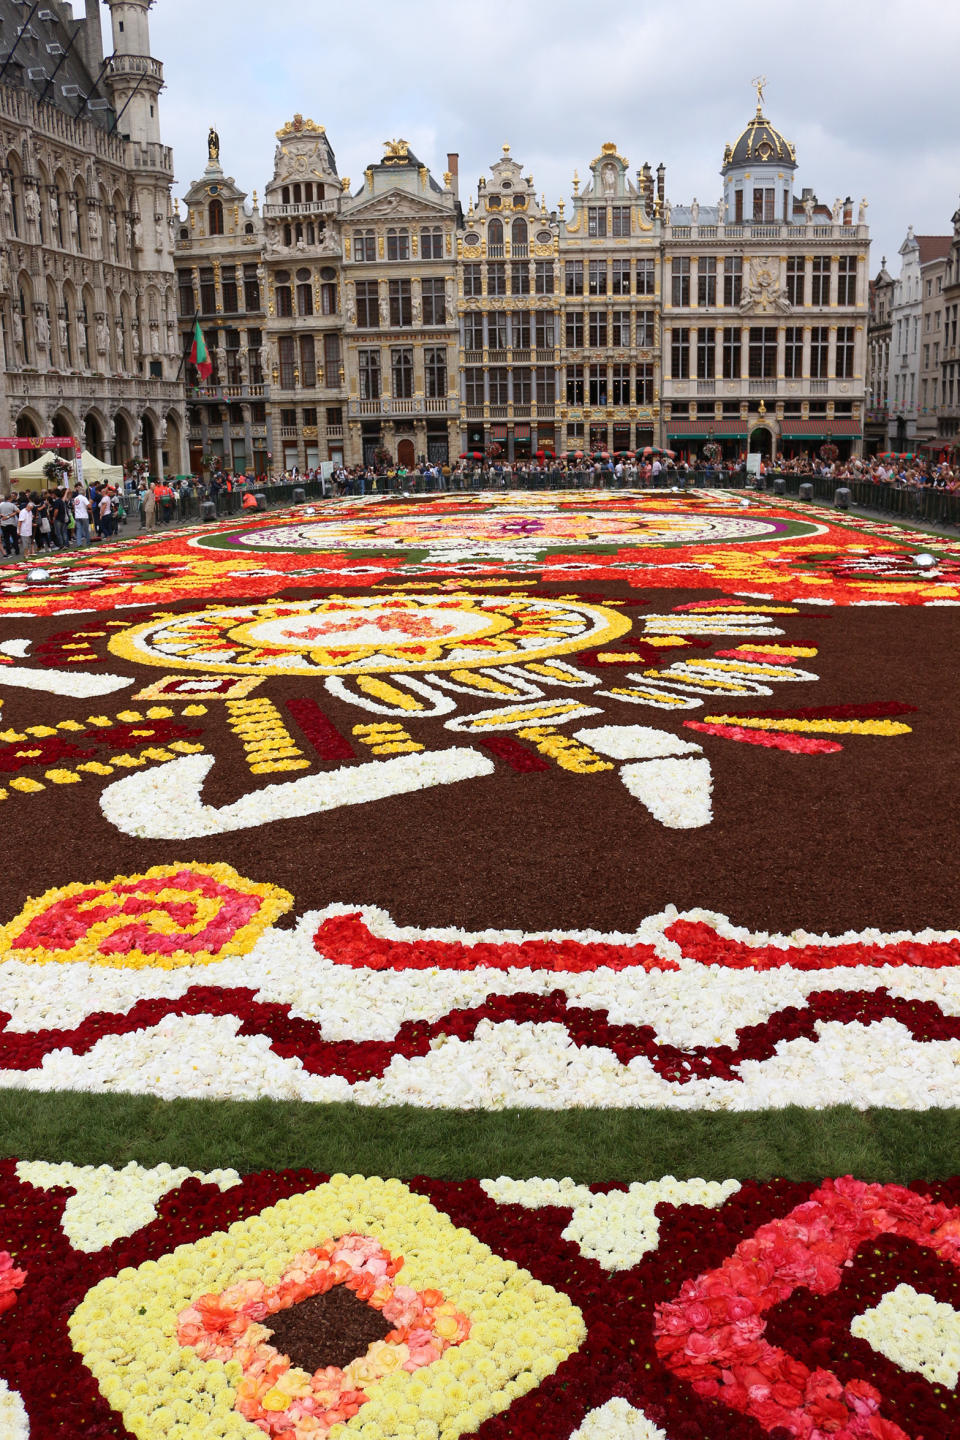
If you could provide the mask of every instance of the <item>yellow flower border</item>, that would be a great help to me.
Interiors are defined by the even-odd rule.
[[[294,898],[290,893],[272,884],[255,882],[242,876],[228,864],[185,861],[178,864],[154,866],[141,873],[125,876],[119,875],[108,881],[92,880],[49,889],[40,896],[30,898],[19,914],[0,929],[0,963],[11,960],[41,964],[65,964],[82,963],[118,969],[156,968],[170,970],[189,966],[215,963],[229,956],[248,954],[266,929],[293,906]],[[258,896],[261,904],[255,914],[216,951],[176,951],[168,955],[133,950],[124,955],[105,955],[83,937],[68,949],[60,950],[17,948],[17,940],[37,916],[54,905],[88,890],[107,892],[114,886],[134,884],[143,880],[175,876],[185,870],[208,876],[242,894]],[[157,924],[169,924],[168,918],[162,911]],[[183,898],[198,892],[175,892]]]
[[[154,619],[111,635],[109,643],[111,653],[129,662],[169,669],[174,664],[182,670],[264,677],[291,674],[299,676],[338,676],[376,674],[380,672],[401,674],[447,668],[442,657],[416,662],[400,660],[367,672],[359,663],[338,665],[334,667],[296,665],[279,663],[260,666],[254,670],[244,662],[193,661],[184,655],[161,655],[140,644],[150,633],[162,627],[165,621]],[[583,602],[571,607],[579,615],[606,622],[599,628],[572,638],[549,640],[527,651],[513,645],[501,653],[492,652],[471,660],[456,660],[456,668],[471,669],[507,663],[525,663],[609,644],[629,631],[633,622],[630,616],[604,606]],[[210,618],[210,610],[175,616],[177,622]],[[225,610],[243,608],[268,609],[270,602],[253,602],[251,606],[223,606]],[[237,635],[244,626],[237,624],[229,633]],[[305,602],[273,602],[277,607]],[[443,592],[443,599],[450,600],[450,592]],[[465,600],[475,602],[477,597],[465,596]]]
[[[437,1288],[472,1321],[470,1337],[415,1374],[397,1371],[378,1382],[357,1417],[330,1430],[330,1440],[392,1440],[418,1435],[420,1422],[427,1420],[447,1440],[467,1434],[538,1385],[577,1349],[587,1333],[581,1312],[567,1297],[500,1256],[398,1180],[339,1175],[316,1189],[291,1197],[219,1232],[100,1282],[91,1289],[69,1319],[71,1341],[136,1440],[253,1440],[262,1433],[233,1410],[233,1396],[242,1374],[238,1362],[203,1361],[176,1340],[177,1315],[201,1293],[218,1292],[241,1278],[258,1278],[273,1286],[293,1257],[323,1237],[358,1230],[371,1235],[405,1261],[396,1281],[418,1289]]]

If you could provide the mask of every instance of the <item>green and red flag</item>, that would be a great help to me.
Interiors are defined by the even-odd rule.
[[[211,376],[213,367],[198,320],[195,320],[194,337],[189,356],[189,360],[196,368],[201,380],[205,381]]]

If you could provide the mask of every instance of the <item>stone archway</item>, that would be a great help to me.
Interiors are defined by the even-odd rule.
[[[103,427],[97,415],[91,411],[84,417],[83,430],[84,448],[98,459],[104,459]]]
[[[157,473],[157,446],[156,429],[152,417],[145,412],[141,418],[141,452],[149,467],[149,473],[157,478],[162,478]]]
[[[131,428],[126,415],[119,411],[114,417],[114,431],[115,435],[114,450],[114,463],[124,465],[133,457],[133,448]]]
[[[773,439],[771,430],[766,425],[758,425],[751,430],[749,444],[750,453],[759,453],[764,460],[768,460],[772,457]]]
[[[414,441],[408,437],[404,437],[398,441],[397,448],[397,464],[411,469],[415,466],[416,456]]]

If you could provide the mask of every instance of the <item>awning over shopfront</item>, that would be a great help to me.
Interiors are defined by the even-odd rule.
[[[850,419],[841,419],[829,420],[825,419],[803,420],[785,419],[782,423],[782,439],[817,439],[825,441],[840,437],[859,437],[863,431],[860,422]]]

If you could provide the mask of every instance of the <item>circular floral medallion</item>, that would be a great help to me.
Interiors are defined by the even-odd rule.
[[[168,969],[214,962],[231,955],[246,954],[267,927],[293,904],[291,894],[271,885],[261,885],[244,878],[228,865],[191,863],[152,867],[143,874],[59,887],[29,901],[19,915],[0,930],[0,953],[7,959],[39,963],[60,962],[136,968],[155,966]]]
[[[192,542],[205,547],[266,551],[427,551],[434,559],[454,559],[479,553],[548,552],[572,548],[714,545],[722,542],[767,541],[818,534],[819,526],[790,518],[668,509],[660,511],[597,505],[594,509],[551,509],[518,504],[478,514],[464,513],[392,512],[319,522],[304,521],[223,532]]]
[[[474,667],[540,659],[612,641],[630,629],[630,618],[613,609],[584,603],[523,596],[437,595],[337,596],[325,599],[227,607],[169,617],[125,630],[110,638],[111,649],[123,658],[159,666],[248,673],[311,673],[331,675]]]

